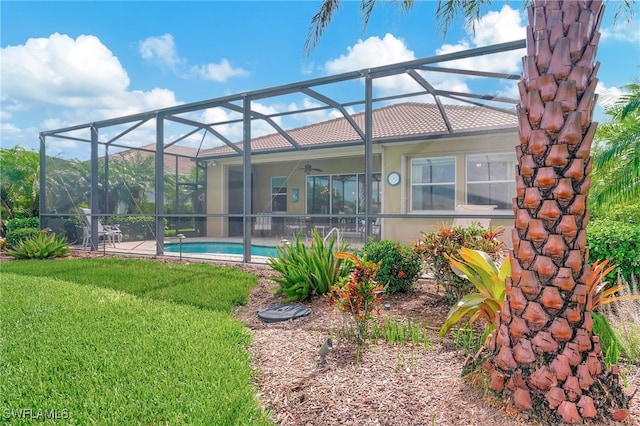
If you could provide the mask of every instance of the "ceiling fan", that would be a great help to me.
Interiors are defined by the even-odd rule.
[[[300,167],[299,170],[304,170],[305,175],[306,174],[309,174],[314,171],[319,172],[323,172],[323,170],[321,169],[312,167],[312,166],[308,160],[304,166],[305,167]]]

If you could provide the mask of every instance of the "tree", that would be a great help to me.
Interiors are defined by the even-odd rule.
[[[605,369],[598,336],[593,336],[586,284],[591,272],[587,262],[586,229],[589,219],[587,203],[591,182],[591,147],[597,124],[592,122],[598,66],[595,59],[604,7],[599,0],[562,0],[554,1],[534,0],[528,9],[527,52],[519,85],[521,100],[518,107],[520,145],[516,149],[518,165],[514,203],[515,223],[511,254],[511,274],[506,283],[506,298],[498,320],[497,332],[489,342],[490,357],[486,365],[490,375],[490,388],[509,397],[518,409],[535,413],[549,422],[581,423],[583,419],[606,415],[613,409],[614,417],[626,417],[629,398],[622,391],[617,376]],[[438,0],[437,15],[446,28],[459,9],[468,19],[477,16],[480,7],[491,2],[482,0]],[[306,45],[312,47],[339,4],[339,0],[325,0],[314,19]],[[370,14],[375,0],[362,0],[362,13]],[[411,0],[400,2],[403,8],[411,7]],[[621,5],[631,10],[631,2],[625,1]]]
[[[110,168],[110,193],[115,198],[111,200],[115,205],[122,204],[127,214],[136,213],[150,213],[148,206],[147,195],[154,192],[155,178],[154,179],[155,164],[155,156],[145,155],[137,151],[133,151],[124,156],[112,156]]]
[[[596,132],[596,139],[598,143],[594,148],[593,188],[590,195],[590,201],[596,207],[600,208],[607,205],[628,203],[640,199],[640,83],[636,82],[624,87],[630,92],[619,98],[613,107],[605,111],[610,117],[610,121],[599,126]]]
[[[19,145],[9,149],[4,149],[0,148],[0,168],[2,172],[0,175],[0,194],[2,213],[9,219],[19,216],[30,217],[38,216],[39,196],[39,154],[34,151],[28,151]]]

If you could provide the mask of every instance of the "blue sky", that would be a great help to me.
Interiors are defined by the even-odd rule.
[[[304,44],[312,17],[321,1],[131,1],[43,2],[2,0],[0,4],[0,84],[0,145],[5,148],[19,144],[30,149],[39,149],[38,132],[211,98],[453,51],[524,38],[527,21],[521,1],[494,1],[473,32],[465,28],[462,20],[455,21],[444,39],[435,21],[435,1],[418,1],[410,13],[401,15],[395,6],[381,3],[375,10],[365,31],[356,0],[343,3],[316,48],[309,56],[304,56]],[[614,28],[611,21],[618,4],[610,0],[601,29],[602,35],[597,58],[602,64],[599,73],[601,93],[605,99],[620,93],[620,87],[640,76],[640,5],[636,4],[635,21],[629,24],[621,19]],[[521,51],[483,65],[470,62],[465,66],[519,74]],[[280,111],[291,106],[266,100],[260,107],[266,111]],[[449,87],[471,87],[466,81],[452,80]],[[494,89],[515,96],[514,87]],[[230,130],[228,136],[237,141],[238,133]],[[310,99],[298,99],[298,104],[311,103]],[[389,80],[388,85],[402,85],[399,81]],[[379,87],[382,92],[392,87]]]

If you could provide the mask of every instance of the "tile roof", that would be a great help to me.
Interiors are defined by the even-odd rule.
[[[435,104],[409,102],[386,106],[373,111],[373,141],[378,142],[386,139],[440,135],[447,135],[448,131],[444,120]],[[454,133],[460,133],[496,129],[517,129],[517,119],[516,115],[478,106],[443,105]],[[335,145],[355,143],[362,140],[358,134],[344,117],[334,119],[298,128],[288,130],[287,133],[303,148],[317,148],[327,144]],[[290,143],[278,132],[252,139],[252,151],[282,150],[292,148]],[[200,157],[214,157],[235,153],[232,149],[225,145],[200,152]],[[364,113],[358,113],[351,116],[361,129],[364,129]],[[237,146],[242,147],[241,141]]]
[[[197,153],[197,149],[177,145],[173,145],[165,149],[164,164],[164,169],[166,173],[171,173],[186,174],[190,173],[196,164],[189,158],[195,158]],[[127,161],[138,161],[138,157],[142,159],[152,155],[156,150],[155,144],[149,144],[136,149],[132,149],[113,154],[112,157],[119,157]]]

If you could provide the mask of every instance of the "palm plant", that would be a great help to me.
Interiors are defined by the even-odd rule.
[[[506,282],[506,294],[490,366],[491,388],[510,396],[515,406],[522,411],[534,410],[547,418],[559,418],[566,423],[573,424],[610,413],[616,420],[628,416],[629,396],[624,395],[617,376],[605,370],[598,338],[593,335],[587,304],[586,282],[590,269],[587,263],[586,230],[589,219],[587,201],[591,185],[591,148],[597,125],[592,121],[599,64],[595,62],[604,7],[601,1],[534,0],[528,8],[529,23],[526,34],[527,52],[523,60],[523,73],[519,84],[520,102],[518,106],[520,144],[517,148],[516,196],[513,207],[516,216],[511,257],[511,275]],[[439,0],[437,16],[446,26],[460,9],[468,19],[477,16],[479,8],[490,0]],[[313,18],[306,48],[312,47],[339,5],[340,0],[324,0],[317,15]],[[376,0],[362,0],[361,6],[366,22]],[[412,0],[400,1],[402,8],[410,8]],[[631,1],[625,1],[618,4],[631,10]],[[609,398],[593,397],[603,394],[602,388]]]
[[[602,207],[606,205],[629,202],[640,198],[640,83],[636,82],[624,87],[630,92],[619,98],[613,107],[605,111],[610,117],[610,121],[600,126],[596,133],[596,139],[598,143],[594,148],[594,162],[593,179],[594,187],[590,195],[590,200],[594,202],[594,207]]]

